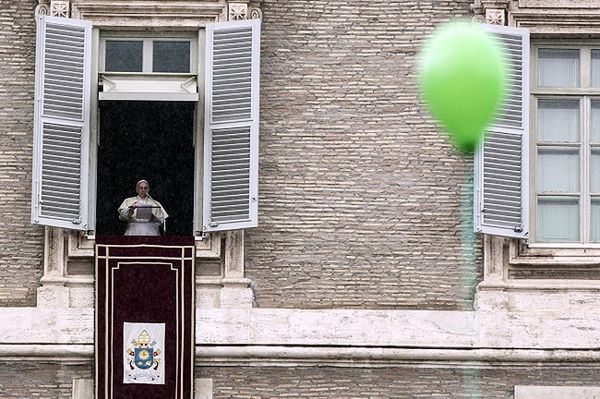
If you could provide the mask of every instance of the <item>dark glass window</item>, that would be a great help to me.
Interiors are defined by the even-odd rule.
[[[153,41],[153,72],[190,73],[190,41]]]
[[[142,72],[143,68],[143,41],[107,40],[105,44],[106,45],[105,60],[105,71],[110,72]]]

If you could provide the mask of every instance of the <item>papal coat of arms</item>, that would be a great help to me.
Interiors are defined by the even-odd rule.
[[[130,323],[126,322],[124,325],[124,347],[126,347],[124,359],[124,383],[151,384],[164,384],[163,355],[162,349],[164,346],[164,323]]]
[[[140,333],[138,338],[131,341],[132,348],[128,348],[127,355],[134,357],[129,359],[131,371],[137,368],[144,370],[153,367],[154,371],[158,369],[160,362],[159,356],[161,351],[157,346],[156,341],[150,342],[150,334],[145,330]]]

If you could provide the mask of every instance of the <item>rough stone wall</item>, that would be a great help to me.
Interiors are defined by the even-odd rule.
[[[0,0],[0,218],[0,306],[35,306],[35,289],[42,274],[43,242],[43,229],[30,224],[33,108],[35,57],[35,34],[34,3],[29,0]]]
[[[506,368],[499,366],[481,369],[457,368],[410,368],[406,367],[358,368],[306,367],[273,367],[269,368],[251,367],[204,368],[197,371],[197,377],[206,378],[213,378],[213,399],[232,398],[243,399],[275,398],[298,399],[302,398],[321,399],[340,399],[429,398],[514,399],[514,385],[597,386],[600,373],[597,365],[587,364],[578,364],[566,367],[539,367],[527,366]]]
[[[469,1],[391,1],[387,2],[323,0],[310,1],[298,0],[280,1],[266,0],[261,3],[264,12],[261,64],[261,114],[259,227],[246,232],[246,275],[253,280],[257,307],[331,308],[338,307],[469,309],[472,305],[472,291],[481,273],[480,259],[473,263],[473,245],[461,246],[461,190],[465,190],[472,163],[456,154],[421,106],[416,85],[415,59],[423,40],[440,21],[469,13]],[[471,219],[471,208],[465,207],[467,219]]]
[[[93,364],[78,364],[60,363],[62,364],[43,362],[6,362],[0,363],[0,398],[5,399],[71,399],[73,379],[85,378],[88,379],[93,377]]]

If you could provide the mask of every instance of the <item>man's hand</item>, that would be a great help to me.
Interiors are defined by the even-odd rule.
[[[131,217],[133,214],[136,207],[137,202],[134,202],[133,204],[129,206],[128,215],[128,217]]]

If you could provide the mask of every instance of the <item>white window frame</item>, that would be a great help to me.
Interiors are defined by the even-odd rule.
[[[563,255],[572,256],[583,255],[581,250],[585,249],[600,250],[600,243],[589,243],[590,225],[589,164],[589,158],[587,154],[589,147],[589,125],[587,121],[589,117],[590,101],[594,99],[600,100],[600,87],[591,89],[591,48],[600,49],[600,43],[593,43],[578,41],[555,41],[533,40],[531,44],[530,109],[530,152],[529,156],[530,164],[530,179],[529,183],[530,191],[529,211],[530,215],[530,234],[527,253],[531,255],[547,253],[546,249],[574,249]],[[582,136],[580,140],[580,222],[580,242],[540,242],[537,238],[537,155],[538,146],[537,139],[537,100],[542,99],[570,99],[580,99],[580,132]],[[538,48],[580,49],[580,87],[570,88],[550,88],[538,86],[538,67],[537,52]],[[585,253],[586,256],[598,256],[598,250],[591,253]]]
[[[172,74],[197,74],[198,68],[198,63],[193,61],[198,59],[199,54],[198,47],[198,33],[186,31],[184,32],[162,32],[150,33],[142,35],[139,33],[123,31],[104,31],[100,33],[100,41],[98,63],[98,68],[100,73],[124,73],[137,74],[141,73],[146,74],[167,74],[167,72],[156,72],[152,71],[153,52],[153,41],[189,41],[190,45],[190,63],[188,72],[178,72]],[[106,53],[106,40],[127,41],[141,41],[143,44],[143,70],[140,72],[113,72],[105,70],[106,61],[105,57]]]

